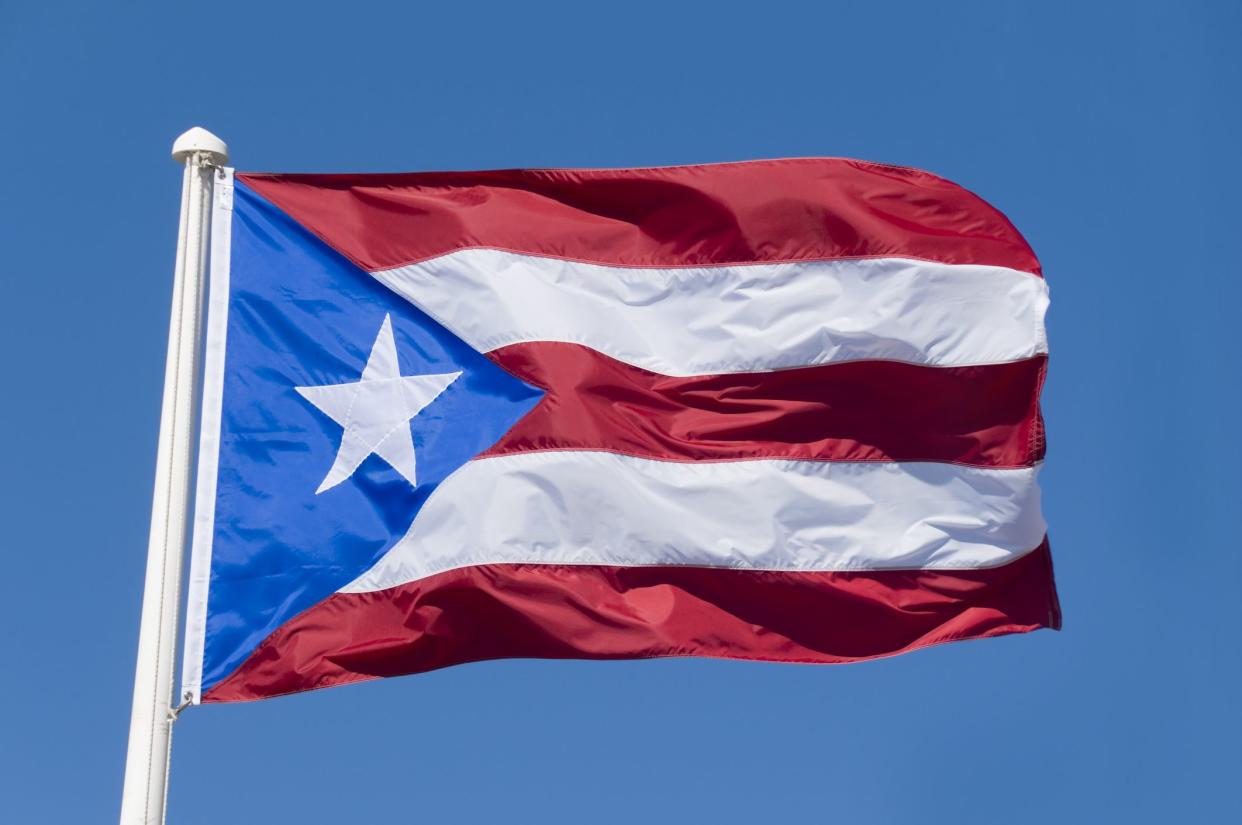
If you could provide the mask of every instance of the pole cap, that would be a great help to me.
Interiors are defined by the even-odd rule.
[[[218,137],[207,130],[196,126],[186,131],[175,140],[172,149],[172,158],[179,163],[185,163],[195,153],[205,154],[215,165],[224,165],[228,159],[228,153],[227,144]]]

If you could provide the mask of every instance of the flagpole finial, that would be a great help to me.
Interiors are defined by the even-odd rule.
[[[193,155],[197,153],[205,154],[214,165],[224,165],[228,160],[228,151],[227,144],[217,136],[205,129],[197,126],[186,131],[175,140],[172,150],[172,158],[179,163],[184,163]]]

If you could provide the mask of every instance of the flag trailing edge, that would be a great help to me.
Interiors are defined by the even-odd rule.
[[[196,702],[246,700],[496,657],[619,658],[701,655],[781,661],[842,662],[885,656],[936,643],[1060,626],[1036,475],[1045,449],[1038,401],[1046,366],[1046,284],[1030,247],[1001,214],[968,191],[926,172],[842,159],[801,159],[652,169],[552,170],[371,175],[226,175],[215,196],[202,421],[183,685]]]

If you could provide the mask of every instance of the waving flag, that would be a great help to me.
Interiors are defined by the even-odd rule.
[[[1046,366],[1046,286],[1030,247],[1000,213],[964,189],[926,172],[842,159],[802,159],[655,169],[547,170],[379,175],[223,175],[215,199],[202,431],[186,641],[184,688],[198,701],[246,700],[497,657],[614,658],[691,655],[802,662],[844,662],[889,655],[932,644],[1060,625],[1036,476],[1045,447],[1038,400]]]

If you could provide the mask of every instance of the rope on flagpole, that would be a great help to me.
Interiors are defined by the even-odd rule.
[[[160,825],[164,823],[172,725],[185,705],[173,706],[175,647],[179,616],[181,571],[185,548],[198,385],[205,266],[214,170],[228,160],[225,142],[197,126],[180,136],[173,145],[172,157],[185,165],[159,438],[131,720],[120,821],[124,825]]]

